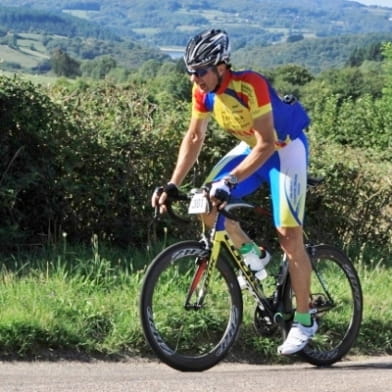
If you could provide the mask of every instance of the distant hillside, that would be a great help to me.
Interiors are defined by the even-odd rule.
[[[298,42],[277,44],[264,47],[243,48],[233,52],[233,62],[236,67],[248,67],[258,69],[267,69],[290,63],[301,65],[307,68],[313,73],[317,73],[326,69],[343,67],[349,60],[351,55],[360,48],[364,48],[379,43],[387,41],[392,41],[392,32],[390,33],[377,33],[339,36],[317,39],[305,39]]]
[[[136,70],[144,63],[149,60],[155,60],[162,62],[171,58],[155,48],[151,48],[129,40],[120,42],[99,40],[90,38],[70,38],[61,36],[33,33],[20,33],[18,34],[8,33],[0,38],[0,69],[40,73],[44,73],[50,71],[49,59],[54,51],[60,49],[73,58],[79,61],[90,60],[103,56],[109,56],[115,60],[116,64],[130,70]]]
[[[109,29],[88,21],[59,12],[44,10],[35,10],[30,8],[0,7],[0,69],[42,72],[46,72],[50,69],[49,60],[53,50],[61,49],[77,60],[91,60],[100,56],[111,56],[117,64],[129,69],[135,69],[139,67],[146,61],[153,59],[163,61],[170,58],[157,48],[150,47],[146,44],[133,41],[128,38],[121,38]]]
[[[13,6],[23,6],[35,9],[44,9],[54,11],[61,11],[96,23],[111,30],[122,37],[138,38],[159,46],[172,45],[183,46],[194,32],[212,26],[222,27],[228,30],[235,41],[237,48],[249,45],[264,45],[285,41],[292,36],[320,37],[377,32],[392,32],[392,8],[368,7],[352,1],[338,0],[227,0],[223,1],[209,0],[145,0],[120,1],[116,0],[59,0],[55,2],[51,0],[2,0],[2,5]]]
[[[96,23],[87,21],[61,12],[61,11],[56,12],[51,10],[39,10],[23,7],[6,7],[0,6],[0,29],[4,31],[19,32],[25,32],[72,37],[78,36],[79,37],[100,39],[107,40],[118,41],[121,39],[109,29]]]
[[[103,55],[111,56],[118,64],[127,68],[136,68],[148,60],[164,61],[167,57],[157,47],[170,47],[182,51],[188,39],[195,32],[213,26],[227,29],[231,37],[234,64],[242,67],[271,68],[281,64],[296,63],[304,66],[315,73],[327,68],[344,66],[353,51],[361,47],[385,40],[392,40],[392,8],[368,7],[352,1],[338,0],[245,0],[241,1],[227,0],[218,2],[214,0],[162,0],[158,3],[154,0],[135,0],[129,1],[103,0],[0,0],[0,67],[45,70],[52,50],[59,48],[78,60],[90,60]]]

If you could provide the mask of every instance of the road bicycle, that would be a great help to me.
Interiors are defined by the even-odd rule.
[[[217,223],[224,218],[241,221],[240,212],[245,210],[267,216],[268,211],[259,206],[244,200],[231,200],[226,207],[218,211],[215,225],[210,230],[202,225],[200,240],[180,241],[161,251],[148,266],[141,289],[140,306],[141,322],[146,340],[159,359],[171,367],[183,371],[203,371],[215,365],[227,355],[238,337],[244,310],[243,296],[246,291],[241,290],[237,276],[242,275],[249,293],[255,304],[254,325],[259,335],[269,336],[277,330],[284,340],[291,326],[295,309],[295,297],[291,284],[286,255],[279,251],[278,269],[267,278],[272,280],[272,290],[267,291],[267,284],[256,279],[233,244],[225,230]],[[303,350],[296,355],[315,366],[329,366],[343,358],[354,344],[361,325],[363,304],[360,280],[352,263],[342,250],[327,244],[314,244],[307,242],[306,247],[312,266],[310,305],[312,316],[317,319],[319,326],[318,332]],[[167,205],[171,216],[184,220],[173,207],[175,199],[190,202],[189,212],[198,214],[208,210],[209,204],[206,190],[199,189],[170,200]],[[319,182],[311,178],[311,185],[316,186]],[[270,262],[266,270],[273,269]]]

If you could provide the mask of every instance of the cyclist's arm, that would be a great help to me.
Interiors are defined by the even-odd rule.
[[[181,143],[177,160],[176,166],[171,177],[170,182],[178,186],[182,183],[188,172],[192,168],[198,157],[204,141],[208,123],[208,118],[203,119],[191,118],[189,127]]]
[[[274,153],[275,149],[276,136],[275,135],[273,117],[272,112],[268,112],[255,119],[253,123],[253,129],[255,133],[256,143],[251,152],[240,164],[231,171],[231,174],[235,175],[240,182],[245,179],[263,165],[270,156]]]

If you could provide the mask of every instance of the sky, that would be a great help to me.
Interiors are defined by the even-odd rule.
[[[356,1],[359,3],[361,3],[367,5],[376,5],[380,6],[391,7],[392,9],[392,0],[348,0],[351,1]]]

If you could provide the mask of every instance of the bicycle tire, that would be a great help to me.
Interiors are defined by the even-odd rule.
[[[201,308],[185,309],[186,298],[190,287],[194,283],[195,294],[199,294],[206,274],[200,267],[208,256],[203,244],[196,241],[185,241],[173,245],[161,252],[152,262],[147,270],[142,286],[140,302],[141,323],[146,340],[159,359],[168,365],[178,370],[185,371],[201,371],[210,368],[223,359],[227,354],[237,338],[242,320],[243,308],[242,295],[234,271],[221,254],[217,263],[217,267],[210,276],[205,302]]]
[[[328,366],[340,360],[347,354],[354,344],[359,332],[362,319],[363,303],[361,284],[357,273],[350,259],[338,248],[328,245],[315,245],[307,248],[313,267],[311,279],[311,308],[319,326],[317,333],[303,350],[299,352],[298,356],[307,362],[317,366]],[[295,304],[295,298],[289,282],[284,295],[286,299],[291,296]],[[291,323],[287,323],[285,332],[288,333]],[[332,297],[333,304],[331,303],[327,293]],[[321,278],[323,285],[319,282]],[[295,308],[294,303],[291,309]]]

